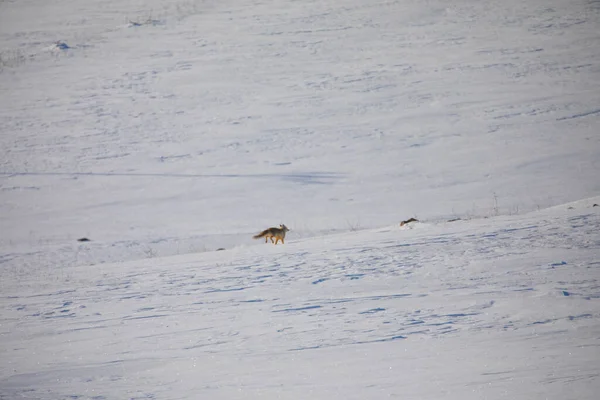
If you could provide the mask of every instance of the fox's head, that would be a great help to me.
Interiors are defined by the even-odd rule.
[[[284,225],[284,224],[280,224],[280,228],[284,230],[286,232],[290,230]]]

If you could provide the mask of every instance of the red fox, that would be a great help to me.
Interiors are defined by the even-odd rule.
[[[289,229],[285,225],[281,224],[279,228],[273,227],[269,228],[254,236],[252,238],[257,239],[265,237],[265,244],[270,237],[272,243],[277,244],[280,239],[283,245],[284,243],[285,236]],[[272,240],[275,238],[275,241]]]

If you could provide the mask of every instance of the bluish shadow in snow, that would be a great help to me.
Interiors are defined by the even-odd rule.
[[[480,315],[480,313],[456,313],[454,314],[446,314],[445,316],[454,318],[457,317],[462,317],[471,316]]]
[[[359,341],[354,344],[358,344],[375,343],[380,342],[387,342],[396,340],[401,339],[406,339],[406,336],[400,335],[395,335],[395,336],[384,338],[367,341]]]
[[[359,273],[355,274],[349,274],[345,275],[345,277],[350,279],[351,280],[357,280],[363,277],[366,274],[362,274]]]
[[[383,342],[388,342],[397,340],[401,339],[405,339],[408,337],[401,335],[393,335],[393,336],[374,339],[373,340],[353,341],[349,343],[328,344],[324,344],[312,346],[306,346],[289,349],[289,351],[317,350],[319,349],[335,347],[343,345],[363,344]]]
[[[0,172],[0,176],[6,176],[10,177],[19,176],[57,176],[80,177],[151,177],[174,178],[237,178],[278,179],[303,184],[330,184],[344,177],[343,174],[332,172],[310,172],[283,173],[245,174],[191,174],[169,173],[130,173],[108,172],[103,173],[83,172]]]
[[[385,311],[385,308],[383,308],[378,307],[378,308],[371,309],[364,311],[358,313],[360,314],[372,314],[380,312]]]
[[[154,315],[140,316],[127,316],[122,318],[122,320],[132,320],[149,319],[160,318],[170,316],[167,314],[152,314]]]
[[[278,310],[274,310],[271,312],[292,312],[303,311],[321,308],[321,306],[319,305],[314,305],[310,306],[295,308],[289,308]]]
[[[224,292],[241,291],[247,289],[246,287],[240,287],[236,288],[220,289],[213,289],[203,292],[206,293],[219,293]]]
[[[596,109],[595,110],[591,110],[584,112],[570,115],[562,117],[555,119],[558,121],[581,118],[593,115],[600,113],[600,110]]]

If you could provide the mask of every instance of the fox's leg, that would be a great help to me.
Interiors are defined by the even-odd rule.
[[[284,238],[281,238],[281,241],[283,245],[284,243]]]
[[[277,245],[277,244],[280,239],[281,238],[277,237],[276,236],[275,245]]]
[[[272,243],[274,243],[273,238],[273,236],[270,236],[270,239]]]
[[[265,243],[269,242],[268,241],[268,237],[266,235],[265,237]]]

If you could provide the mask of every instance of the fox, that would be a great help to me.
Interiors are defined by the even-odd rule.
[[[284,224],[280,224],[279,228],[273,227],[269,228],[254,236],[252,238],[257,239],[265,237],[265,244],[267,242],[270,237],[271,242],[277,245],[278,241],[281,240],[281,243],[284,244],[285,235],[289,230]],[[272,239],[275,238],[275,241]]]

